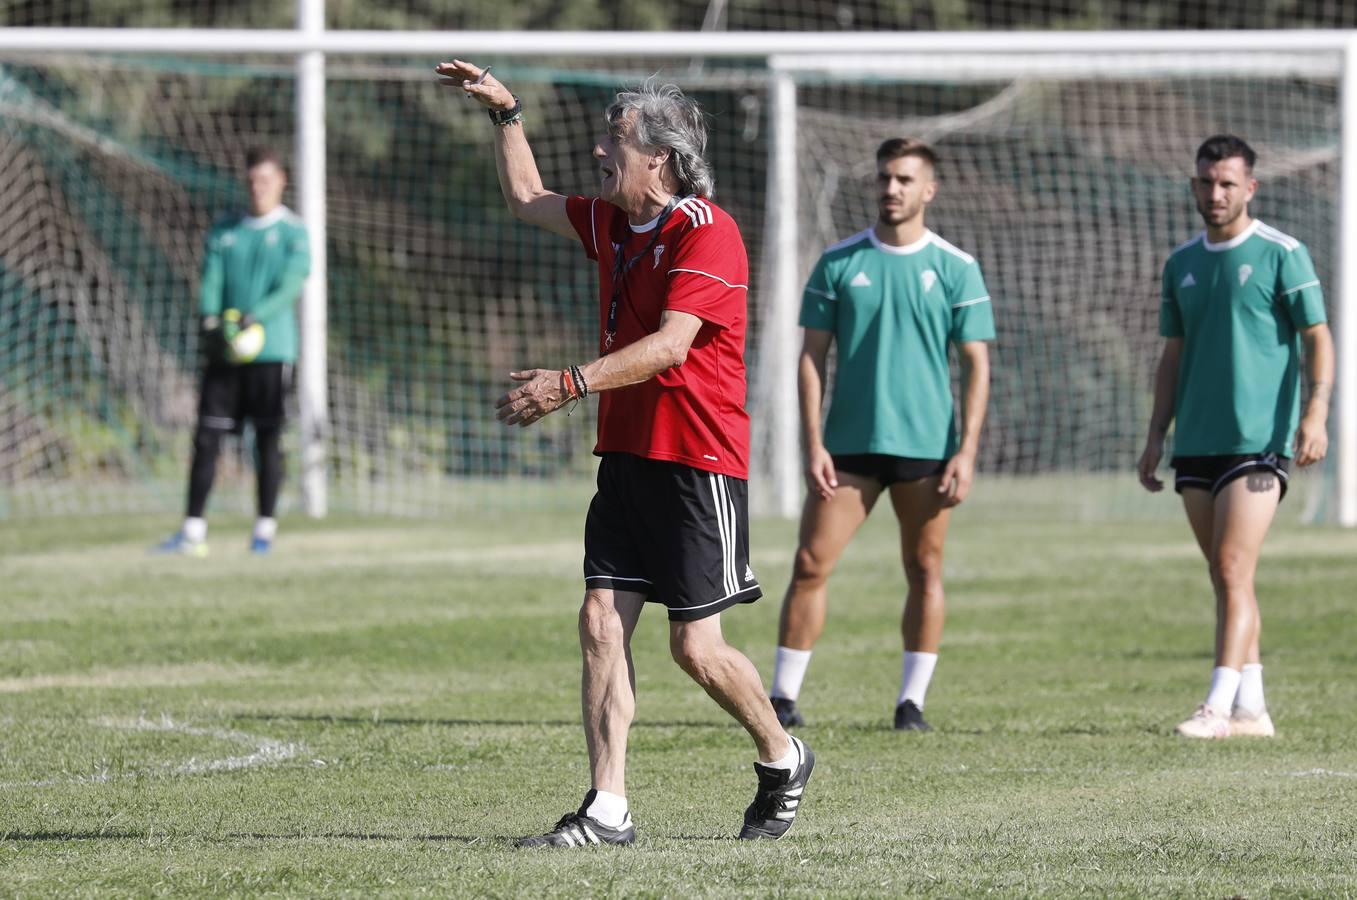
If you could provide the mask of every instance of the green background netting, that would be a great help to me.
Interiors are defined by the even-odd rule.
[[[982,470],[1005,511],[1062,503],[1086,516],[1169,514],[1173,504],[1141,495],[1129,474],[1140,449],[1155,358],[1158,273],[1168,251],[1200,227],[1185,187],[1192,154],[1203,135],[1228,128],[1249,137],[1262,155],[1256,215],[1307,242],[1332,293],[1339,124],[1335,82],[1291,78],[1204,78],[927,84],[804,77],[798,97],[798,261],[803,275],[825,246],[871,223],[872,148],[885,136],[913,133],[936,144],[944,187],[929,217],[934,230],[979,257],[996,302],[999,338]],[[179,508],[197,396],[196,287],[202,240],[212,220],[240,203],[239,164],[243,148],[262,141],[292,151],[295,81],[289,60],[64,57],[0,58],[0,515]],[[561,365],[593,355],[596,272],[571,242],[518,224],[502,208],[483,112],[432,83],[429,60],[328,60],[329,486],[334,508],[391,513],[444,513],[575,504],[587,496],[594,422],[587,406],[528,430],[504,430],[491,410],[512,368]],[[588,193],[596,181],[589,153],[607,101],[618,85],[658,72],[696,94],[710,115],[718,198],[743,228],[752,270],[750,372],[760,372],[760,339],[772,305],[765,248],[770,135],[768,79],[759,63],[631,59],[599,64],[487,59],[523,98],[543,179],[556,191]],[[790,372],[754,379],[749,400],[755,424],[752,496],[758,509],[771,506],[772,397],[794,386]],[[249,434],[230,448],[213,510],[250,508]],[[1324,513],[1329,481],[1300,478],[1294,513]],[[286,486],[285,505],[296,507],[296,477]],[[287,437],[296,473],[296,429]]]

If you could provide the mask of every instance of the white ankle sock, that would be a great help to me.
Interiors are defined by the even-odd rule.
[[[189,541],[193,543],[200,543],[205,541],[207,533],[207,523],[205,518],[195,517],[186,517],[180,530],[184,537]]]
[[[269,517],[261,517],[256,520],[253,533],[254,538],[272,542],[277,532],[277,522],[275,518]]]
[[[1251,715],[1256,715],[1262,712],[1266,707],[1264,697],[1262,673],[1264,667],[1260,664],[1245,664],[1241,671],[1241,677],[1234,703],[1235,707]]]
[[[775,667],[771,691],[771,697],[793,700],[797,699],[812,654],[811,650],[801,650],[780,646],[776,648]]]
[[[801,758],[801,754],[796,744],[796,739],[788,734],[788,751],[780,758],[771,762],[759,762],[766,767],[792,771],[796,770]]]
[[[625,797],[604,791],[595,790],[595,795],[585,814],[610,828],[620,828],[627,816],[628,810],[628,804]]]
[[[1223,666],[1217,666],[1213,670],[1210,690],[1205,702],[1219,712],[1226,716],[1230,714],[1241,683],[1241,671]]]
[[[925,696],[938,659],[938,654],[922,652],[904,651],[903,656],[901,689],[897,701],[898,705],[910,699],[921,711],[924,705]]]

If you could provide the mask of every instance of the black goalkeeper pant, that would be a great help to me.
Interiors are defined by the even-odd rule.
[[[274,517],[284,469],[281,448],[281,433],[285,420],[285,396],[292,366],[282,363],[259,363],[241,366],[210,365],[204,376],[189,481],[188,516],[202,518],[213,483],[223,435],[241,433],[246,419],[252,420],[255,429],[258,515],[269,518]]]

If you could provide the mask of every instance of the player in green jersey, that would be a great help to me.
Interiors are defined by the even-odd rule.
[[[1220,135],[1209,138],[1198,150],[1192,190],[1206,230],[1175,250],[1164,267],[1159,329],[1166,342],[1158,367],[1148,439],[1138,467],[1141,483],[1153,493],[1164,488],[1155,474],[1170,424],[1176,419],[1172,465],[1191,528],[1208,562],[1216,599],[1215,665],[1207,698],[1175,731],[1187,737],[1273,736],[1275,730],[1264,702],[1259,644],[1260,616],[1253,581],[1264,537],[1285,494],[1290,459],[1305,467],[1324,458],[1327,448],[1326,423],[1334,369],[1333,348],[1318,278],[1304,244],[1249,216],[1248,205],[1256,190],[1254,151],[1237,136]],[[1309,391],[1302,413],[1300,382],[1302,344]]]
[[[245,163],[249,212],[228,217],[214,227],[207,240],[201,282],[199,308],[208,360],[203,377],[189,482],[187,515],[179,532],[156,549],[202,557],[207,553],[205,507],[213,483],[222,434],[241,432],[246,418],[253,422],[257,455],[258,515],[250,546],[254,553],[268,553],[276,532],[275,509],[283,472],[280,437],[285,417],[285,397],[298,350],[297,301],[311,265],[307,234],[299,218],[281,203],[288,179],[279,156],[265,147],[247,151]]]
[[[945,616],[941,558],[951,510],[970,490],[989,391],[988,341],[995,339],[992,305],[976,260],[925,228],[925,211],[937,192],[935,152],[918,140],[898,138],[884,142],[877,151],[879,218],[874,226],[827,249],[812,272],[804,293],[801,322],[806,331],[799,365],[799,389],[809,491],[802,516],[799,545],[782,611],[772,693],[774,707],[785,725],[803,724],[796,702],[814,644],[824,627],[827,579],[845,547],[883,493],[888,493],[899,523],[908,593],[902,621],[904,649],[902,683],[894,711],[897,730],[929,730],[921,711],[936,662]],[[956,427],[948,353],[955,346],[962,370],[962,429]],[[835,383],[827,420],[821,428],[827,357],[831,344],[837,344]]]

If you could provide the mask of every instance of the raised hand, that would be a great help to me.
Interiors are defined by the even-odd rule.
[[[505,110],[514,108],[515,102],[514,96],[501,82],[489,73],[490,67],[481,68],[469,62],[455,59],[437,65],[434,70],[439,76],[439,84],[462,90],[464,95],[475,99],[487,108]]]

